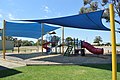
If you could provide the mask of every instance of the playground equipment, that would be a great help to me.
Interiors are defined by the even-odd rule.
[[[73,41],[68,42],[68,46],[64,54],[64,56],[78,55],[81,54],[81,56],[85,56],[85,47],[89,52],[93,53],[93,54],[100,55],[100,54],[103,54],[104,52],[103,48],[96,48],[90,44],[88,42],[82,41],[81,40],[80,41],[78,39],[74,39]],[[74,42],[73,41],[74,41]],[[73,45],[72,45],[73,44]]]
[[[47,49],[46,50],[46,52],[50,52],[51,48],[47,47],[49,46],[46,46],[52,42],[47,42],[43,44],[43,48]]]
[[[51,54],[52,53],[61,53],[61,44],[59,45],[54,44],[57,42],[47,42],[43,44],[43,48],[45,48],[47,53]],[[48,45],[52,45],[50,46],[48,48]]]
[[[81,46],[81,43],[77,40],[79,39],[72,39],[74,40],[70,40],[66,41],[66,44],[67,48],[64,54],[64,56],[74,56],[72,55],[76,56],[74,55],[79,55],[79,51],[83,50],[82,49]]]
[[[102,54],[103,54],[104,51],[103,48],[96,48],[87,42],[82,41],[82,47],[87,49],[89,51],[94,54],[99,54],[97,55]]]
[[[46,41],[43,45],[43,48],[45,48],[47,53],[51,54],[52,53],[61,53],[61,44],[60,37],[54,35],[55,36],[51,36],[51,35],[51,33],[49,33],[50,35],[49,37],[46,37]],[[53,31],[52,33],[53,35]],[[49,44],[49,48],[48,46]],[[58,50],[59,50],[59,51],[58,52]]]

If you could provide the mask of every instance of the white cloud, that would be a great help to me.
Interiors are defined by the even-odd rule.
[[[48,16],[43,16],[46,18],[48,18]]]
[[[47,6],[43,6],[43,11],[47,13],[51,12],[50,8]]]
[[[12,20],[16,19],[10,12],[8,15],[8,18]]]
[[[1,13],[0,16],[1,19],[3,17]]]

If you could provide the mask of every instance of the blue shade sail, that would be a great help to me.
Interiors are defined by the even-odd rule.
[[[42,28],[41,30],[41,24],[37,23],[20,23],[6,22],[5,31],[5,35],[8,36],[21,37],[36,38],[37,39],[41,37],[41,32]],[[48,32],[58,29],[60,27],[55,27],[47,25],[44,24],[44,35]]]
[[[103,12],[104,12],[104,10],[100,10],[100,11],[93,12],[82,14],[70,16],[57,18],[49,19],[34,20],[21,20],[24,21],[28,21],[42,23],[47,23],[51,24],[60,25],[66,27],[79,28],[84,29],[99,30],[104,30],[108,31],[111,29],[109,29],[103,25],[101,20]]]

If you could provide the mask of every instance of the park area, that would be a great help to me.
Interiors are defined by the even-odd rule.
[[[63,1],[59,0],[52,0],[48,2],[48,0],[32,0],[28,2],[27,0],[22,1],[18,0],[2,0],[0,7],[0,25],[2,26],[0,29],[0,38],[1,36],[0,43],[0,80],[120,80],[120,39],[119,35],[120,31],[120,0],[71,0],[73,1],[67,0]]]
[[[28,66],[16,68],[3,70],[0,71],[0,80],[111,80],[111,64],[94,64],[90,65],[80,65],[64,66]],[[120,80],[120,68],[118,68],[117,73],[118,74],[117,79]],[[120,64],[118,64],[118,67],[120,67]]]
[[[86,52],[85,56],[77,55],[79,56],[69,56],[71,57],[64,56],[61,54],[50,54],[50,55],[43,53],[39,52],[35,52],[37,51],[37,47],[33,46],[34,47],[30,46],[31,47],[21,47],[20,49],[20,53],[17,53],[17,47],[15,47],[16,51],[13,53],[10,52],[12,51],[7,51],[10,53],[6,53],[6,60],[3,60],[2,58],[2,54],[0,54],[1,59],[0,60],[0,80],[82,80],[111,80],[112,67],[111,64],[111,49],[109,46],[105,46],[104,49],[105,52],[104,55],[94,55],[87,51]],[[118,61],[117,68],[117,79],[120,80],[120,54],[118,51],[117,56],[117,63]],[[29,49],[33,49],[33,51],[31,54],[29,50]],[[119,47],[117,47],[117,50],[119,50]],[[25,52],[22,50],[26,50]],[[39,48],[41,48],[40,45]],[[108,52],[109,50],[109,54]]]

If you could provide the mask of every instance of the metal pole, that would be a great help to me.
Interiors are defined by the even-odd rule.
[[[61,39],[60,41],[60,45],[59,50],[60,48],[60,54],[61,52]]]
[[[73,50],[74,48],[73,54],[75,54],[75,48],[76,44],[75,41],[76,39],[74,37],[74,46]]]
[[[43,41],[44,29],[44,23],[41,24],[42,31],[40,32],[42,32],[41,37],[42,39],[41,44],[41,49],[43,54]]]
[[[37,48],[39,53],[39,38],[37,42]]]
[[[3,29],[2,33],[3,37],[2,41],[3,53],[3,59],[5,59],[6,47],[5,34],[5,30],[6,22],[7,21],[3,20]]]
[[[62,54],[64,54],[64,27],[62,27]]]
[[[110,15],[110,19],[111,33],[112,47],[112,80],[117,80],[117,68],[116,55],[116,41],[115,28],[114,14],[114,9],[113,4],[111,4],[109,5]]]
[[[17,41],[18,53],[20,52],[19,46],[20,48],[19,44],[19,40],[17,38],[16,43]]]

